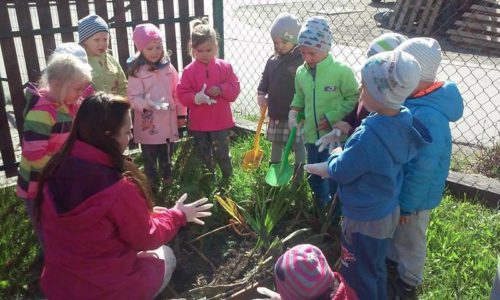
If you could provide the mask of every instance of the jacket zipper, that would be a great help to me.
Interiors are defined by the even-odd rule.
[[[316,76],[317,68],[314,73],[314,74],[311,73],[313,80],[313,110],[315,125],[317,129],[318,127],[318,123],[316,111],[316,95],[315,90],[316,92],[315,79],[315,74]],[[320,131],[316,130],[317,139],[321,138],[320,137],[319,132]]]

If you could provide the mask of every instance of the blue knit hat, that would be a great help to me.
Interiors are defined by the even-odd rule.
[[[325,52],[329,52],[332,45],[332,34],[329,26],[325,18],[316,16],[308,19],[301,29],[299,33],[298,41],[298,45],[305,46],[318,49]]]
[[[85,17],[78,21],[78,26],[79,44],[82,43],[93,35],[99,32],[108,32],[109,34],[109,29],[108,25],[104,19],[97,15],[92,14]]]

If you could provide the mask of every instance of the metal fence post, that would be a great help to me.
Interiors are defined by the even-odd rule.
[[[219,35],[219,56],[220,58],[224,58],[224,26],[223,5],[223,0],[213,0],[213,9],[214,23],[214,27],[218,33]]]

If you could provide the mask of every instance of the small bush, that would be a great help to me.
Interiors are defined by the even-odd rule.
[[[496,143],[493,147],[489,148],[483,147],[478,155],[477,163],[473,165],[473,169],[477,172],[491,178],[496,178],[494,179],[500,180],[500,143]]]

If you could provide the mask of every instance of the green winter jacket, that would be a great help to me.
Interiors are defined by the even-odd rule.
[[[339,121],[354,108],[359,96],[358,83],[352,70],[350,67],[333,59],[332,55],[330,52],[325,59],[316,65],[315,75],[305,63],[297,69],[295,80],[295,94],[290,106],[305,110],[304,133],[304,138],[307,143],[314,143],[322,136],[330,131],[316,131],[319,125],[322,117],[325,116],[331,125]]]
[[[88,56],[89,63],[92,68],[92,78],[93,86],[96,91],[102,91],[106,93],[109,93],[126,97],[127,85],[127,79],[119,63],[110,53],[107,52],[99,56]]]

